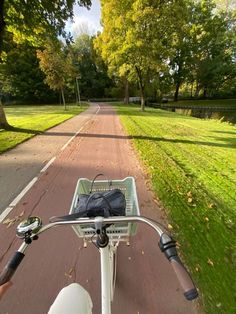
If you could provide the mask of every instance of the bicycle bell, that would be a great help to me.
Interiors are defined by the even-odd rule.
[[[42,219],[36,216],[31,216],[33,217],[29,217],[21,222],[17,227],[16,234],[19,238],[26,238],[24,237],[28,234],[36,234],[40,229],[42,225]]]

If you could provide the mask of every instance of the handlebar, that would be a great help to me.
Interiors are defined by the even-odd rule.
[[[10,281],[16,270],[20,264],[24,257],[24,254],[18,251],[16,251],[12,257],[8,262],[4,268],[0,275],[0,286],[9,281]]]
[[[176,248],[176,244],[174,240],[167,234],[163,233],[160,238],[159,247],[171,264],[183,289],[184,291],[184,296],[185,296],[187,300],[192,300],[198,297],[198,293],[196,288],[190,275],[184,266],[178,255]]]
[[[159,247],[171,264],[184,291],[184,295],[187,300],[192,300],[198,297],[198,293],[196,288],[188,272],[181,261],[178,255],[176,248],[176,244],[174,240],[157,225],[157,222],[148,218],[141,216],[114,216],[116,217],[102,218],[104,217],[86,218],[81,218],[77,220],[65,220],[55,221],[46,225],[41,227],[38,231],[30,236],[32,240],[39,235],[47,230],[57,226],[70,225],[86,225],[90,224],[92,225],[96,224],[98,220],[104,224],[112,224],[124,222],[143,222],[147,224],[155,230],[160,236]],[[4,284],[11,279],[17,268],[20,264],[24,257],[24,253],[31,241],[24,241],[20,247],[6,265],[0,275],[0,285]]]

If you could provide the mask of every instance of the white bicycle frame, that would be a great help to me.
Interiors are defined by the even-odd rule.
[[[108,245],[107,247],[99,249],[100,251],[101,272],[101,298],[102,310],[102,314],[111,314],[111,303],[113,299],[113,295],[114,291],[113,282],[113,260],[114,257],[112,252],[113,248]]]
[[[104,248],[99,248],[100,253],[101,269],[101,308],[102,306],[101,314],[111,314],[111,305],[113,298],[114,289],[113,285],[114,265],[114,260],[117,247],[119,243],[118,242],[114,243],[112,241]],[[145,217],[139,216],[123,216],[121,217],[111,217],[107,218],[99,217],[99,219],[104,225],[107,224],[117,223],[124,222],[144,222],[150,226],[161,236],[163,232],[156,223],[149,219]],[[65,225],[79,225],[96,224],[98,217],[92,219],[86,218],[82,218],[78,220],[70,221],[59,221],[51,223],[42,227],[36,234],[38,235],[49,229],[53,227]],[[24,253],[29,244],[24,243],[19,248],[18,252]],[[78,309],[78,313],[82,314],[81,309]],[[91,311],[88,312],[91,313]]]

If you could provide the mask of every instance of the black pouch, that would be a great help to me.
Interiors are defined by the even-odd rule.
[[[91,185],[90,194],[79,194],[76,206],[73,213],[68,215],[56,217],[51,217],[50,222],[66,220],[72,220],[84,217],[88,217],[91,218],[99,216],[105,217],[114,216],[126,216],[126,202],[125,197],[121,190],[116,188],[112,190],[108,180],[108,190],[103,192],[92,192],[95,179],[102,174],[98,174],[93,180]],[[110,225],[106,225],[107,228]]]
[[[90,217],[90,218],[98,216],[108,217],[111,216],[125,216],[126,212],[126,202],[124,194],[118,189],[114,189],[109,191],[101,192],[93,192],[89,194],[83,194],[79,195],[77,205],[75,209],[74,213],[78,213],[80,217]]]

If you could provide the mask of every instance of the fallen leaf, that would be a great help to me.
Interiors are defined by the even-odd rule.
[[[167,225],[169,226],[167,226],[169,230],[172,230],[173,228],[174,227],[170,224]]]
[[[201,268],[199,264],[196,264],[195,268],[196,272],[202,271],[201,270]]]
[[[3,224],[7,224],[11,222],[13,220],[11,219],[7,219],[3,221]]]
[[[65,276],[69,278],[72,278],[72,275],[70,275],[66,273],[65,272]]]
[[[209,205],[208,203],[208,208],[214,208],[215,206],[215,204],[214,203],[210,203]]]
[[[187,194],[188,197],[192,198],[192,192],[190,190]]]
[[[69,278],[72,278],[72,274],[74,270],[74,268],[70,268],[68,272],[69,273],[65,272],[65,276]]]
[[[192,203],[193,200],[190,196],[188,199],[188,203]]]
[[[208,262],[207,260],[208,265],[213,266],[214,266],[214,264],[212,260],[208,258]]]
[[[22,216],[24,215],[24,211],[23,211],[19,214],[21,215],[16,216],[13,218],[9,219],[9,218],[3,221],[3,224],[6,224],[8,229],[10,227],[20,220],[22,220]]]
[[[157,199],[154,199],[154,201],[158,206],[159,204],[159,203]]]
[[[209,222],[209,218],[207,217],[204,218],[206,222]]]

